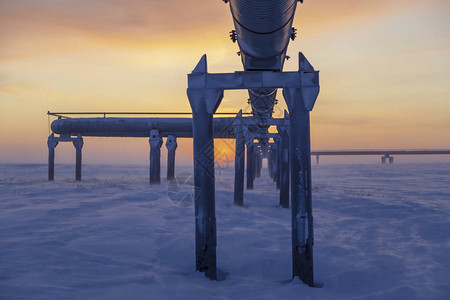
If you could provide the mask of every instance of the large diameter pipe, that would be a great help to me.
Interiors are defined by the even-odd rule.
[[[52,131],[57,134],[68,135],[94,136],[107,137],[148,137],[150,130],[155,129],[159,131],[161,137],[166,137],[170,134],[180,138],[193,137],[192,128],[192,118],[69,118],[67,119],[59,119],[52,122],[51,127]],[[234,118],[214,118],[214,138],[235,138],[233,124]]]
[[[233,0],[229,2],[237,35],[237,39],[241,52],[242,61],[246,70],[270,70],[281,71],[285,57],[285,55],[291,34],[291,29],[296,7],[297,0]]]
[[[236,32],[236,37],[240,50],[243,65],[245,71],[258,70],[282,71],[286,55],[287,48],[292,34],[292,24],[295,13],[297,0],[230,0],[230,7]],[[249,91],[249,96],[254,116],[260,119],[271,118],[275,102],[276,93],[276,89],[254,89]]]

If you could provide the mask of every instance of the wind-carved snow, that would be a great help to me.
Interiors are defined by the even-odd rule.
[[[323,283],[323,288],[310,288],[297,280],[291,281],[291,211],[278,207],[279,195],[265,168],[256,182],[254,191],[245,190],[244,209],[233,206],[233,169],[224,169],[216,179],[217,252],[218,269],[229,274],[224,281],[214,282],[195,272],[194,206],[178,204],[168,197],[166,180],[160,186],[148,185],[148,166],[84,166],[82,182],[74,182],[74,165],[56,165],[54,182],[46,182],[46,165],[0,165],[0,299],[307,299],[447,299],[450,294],[450,164],[390,165],[313,165],[313,211],[315,231],[314,264],[316,281]],[[192,174],[192,168],[176,167],[176,172]]]

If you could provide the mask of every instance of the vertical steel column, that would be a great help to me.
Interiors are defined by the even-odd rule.
[[[159,131],[153,128],[150,132],[149,142],[150,146],[150,180],[150,184],[160,184],[161,180],[160,173],[161,149],[162,143],[163,143],[162,139],[159,134]]]
[[[195,212],[196,252],[196,270],[204,273],[209,278],[213,280],[217,280],[216,253],[216,229],[215,206],[215,187],[214,164],[214,146],[213,123],[213,115],[220,104],[223,97],[223,90],[219,89],[195,88],[188,87],[187,92],[193,115],[193,135],[194,159]],[[193,77],[201,76],[207,73],[207,66],[206,55],[204,55],[194,70],[188,77],[188,86],[190,86],[190,82]]]
[[[281,164],[282,148],[282,144],[281,137],[279,137],[275,140],[277,141],[277,166],[276,173],[277,171],[276,180],[276,188],[279,189],[280,189],[281,181]]]
[[[243,126],[242,119],[242,109],[238,114],[234,123],[234,130],[236,138],[235,153],[235,170],[234,193],[234,205],[239,206],[243,206],[244,184],[245,160],[245,139],[242,126]]]
[[[213,280],[217,280],[216,255],[216,229],[215,206],[215,188],[214,163],[213,115],[223,96],[223,91],[219,90],[197,89],[188,89],[188,95],[193,113],[194,162],[195,207],[196,231],[196,267],[197,271],[204,272],[207,277]]]
[[[253,190],[254,172],[254,146],[253,139],[250,140],[252,141],[246,140],[247,150],[247,167],[246,171],[247,179],[247,189]]]
[[[253,143],[252,150],[253,148],[252,157],[253,162],[252,165],[252,170],[253,172],[252,177],[253,181],[255,181],[257,173],[257,153],[256,155],[257,146],[254,144]]]
[[[83,139],[81,136],[82,135],[78,135],[77,139],[73,141],[73,144],[76,150],[76,160],[75,177],[76,181],[81,181],[82,167],[82,148],[84,144]]]
[[[272,178],[275,183],[277,182],[278,172],[278,143],[277,138],[274,138],[274,142],[272,146],[272,162],[273,174]]]
[[[280,187],[280,153],[281,149],[280,142],[280,137],[278,136],[273,139],[274,143],[274,148],[273,167],[273,180],[275,183],[278,190]]]
[[[256,156],[256,160],[257,164],[256,165],[256,176],[258,179],[261,175],[262,165],[262,154],[257,149]]]
[[[58,142],[53,133],[48,137],[48,141],[47,141],[49,153],[48,160],[48,181],[53,181],[54,179],[54,169],[55,153],[55,149],[58,144]]]
[[[289,136],[290,150],[291,180],[292,243],[293,273],[293,277],[297,276],[308,285],[314,286],[313,265],[313,250],[314,238],[313,233],[311,167],[310,124],[310,118],[309,113],[312,109],[319,93],[318,74],[307,60],[302,53],[299,53],[299,72],[301,76],[302,84],[302,88],[283,88],[283,93],[289,112],[290,138]]]
[[[168,151],[167,162],[167,180],[172,180],[176,177],[174,175],[175,171],[175,157],[177,146],[177,141],[175,136],[173,135],[168,135],[168,136],[166,140],[166,147]]]
[[[281,137],[280,146],[281,144],[280,151],[280,167],[279,165],[280,171],[280,205],[284,208],[289,208],[289,127],[285,125],[278,125],[278,131]]]
[[[272,162],[273,158],[272,149],[272,145],[270,145],[267,161],[268,161],[268,167],[269,175],[270,179],[273,179],[273,164]]]
[[[311,188],[310,136],[309,112],[304,107],[301,93],[301,89],[284,89],[283,92],[286,102],[292,102],[292,106],[288,104],[290,115],[290,149],[291,171],[291,178],[292,234],[293,272],[293,277],[297,276],[306,283],[311,286],[313,285],[313,232],[312,207]]]

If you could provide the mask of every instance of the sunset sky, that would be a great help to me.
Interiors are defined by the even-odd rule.
[[[242,69],[237,46],[230,41],[228,33],[233,27],[229,6],[220,0],[161,1],[144,0],[0,0],[0,162],[46,163],[47,157],[47,137],[49,133],[46,111],[191,111],[186,94],[187,76],[203,54],[208,54],[209,72],[231,72]],[[289,45],[288,53],[291,57],[284,70],[297,70],[297,53],[301,50],[320,73],[321,92],[311,116],[312,150],[339,149],[397,149],[450,148],[450,1],[446,0],[358,0],[305,0],[303,4],[299,3],[294,23],[299,32],[298,38]],[[84,163],[146,163],[148,159],[148,139],[85,138]],[[245,92],[227,92],[219,111],[236,112],[247,107]],[[74,162],[74,147],[66,144],[57,147],[57,162]],[[190,141],[180,142],[182,158],[188,160],[192,152]],[[278,112],[286,108],[280,92]]]

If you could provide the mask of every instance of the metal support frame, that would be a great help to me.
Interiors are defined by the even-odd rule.
[[[220,104],[223,97],[223,89],[214,88],[210,89],[204,86],[198,87],[192,87],[189,83],[187,93],[192,111],[193,115],[193,135],[194,157],[194,177],[195,199],[195,225],[196,247],[196,270],[204,273],[209,278],[213,280],[217,280],[216,251],[216,229],[215,206],[215,187],[214,164],[214,147],[213,124],[213,115]],[[206,55],[204,55],[189,77],[188,82],[191,81],[190,77],[199,74],[206,74],[207,68]]]
[[[49,152],[48,159],[48,181],[53,181],[54,179],[54,172],[55,152],[55,148],[57,147],[58,143],[57,139],[55,138],[53,132],[48,138],[48,139],[47,143]]]
[[[310,135],[309,112],[313,107],[319,92],[318,72],[314,70],[303,54],[299,52],[299,72],[250,71],[220,74],[213,74],[207,73],[206,55],[204,55],[192,73],[188,75],[188,87],[187,92],[193,113],[194,163],[196,234],[196,268],[212,279],[217,279],[216,258],[216,243],[214,179],[214,165],[213,130],[212,115],[220,104],[225,89],[281,88],[290,113],[290,134],[289,138],[290,146],[292,217],[292,241],[293,277],[297,276],[307,284],[313,287],[313,233],[311,187]],[[253,140],[249,141],[246,135],[246,143],[249,148],[253,147]]]
[[[274,138],[274,143],[272,146],[272,162],[273,174],[272,178],[275,183],[277,183],[279,174],[278,171],[279,160],[278,157],[279,139],[279,137],[275,137],[277,138]]]
[[[314,286],[313,265],[313,248],[314,240],[313,227],[312,204],[311,163],[310,124],[310,118],[309,113],[312,109],[319,93],[318,77],[316,77],[317,84],[314,88],[283,87],[283,93],[289,112],[290,136],[289,135],[290,149],[291,181],[291,201],[292,223],[292,248],[293,270],[293,277],[298,277],[310,286]],[[304,56],[300,52],[299,61],[299,71],[312,74],[316,72]]]
[[[278,125],[277,128],[280,135],[280,148],[279,155],[280,159],[279,163],[279,167],[280,173],[279,171],[280,189],[280,205],[284,208],[289,208],[289,176],[290,172],[289,163],[289,127],[286,123],[286,125]],[[285,111],[285,118],[288,122],[288,115]]]
[[[81,181],[82,167],[82,148],[84,144],[83,138],[79,135],[78,136],[73,142],[72,142],[76,150],[76,163],[75,174],[76,174],[75,178],[77,181]]]
[[[244,186],[245,159],[245,139],[243,130],[242,119],[242,109],[236,117],[234,124],[234,129],[236,138],[235,151],[235,169],[234,192],[234,205],[239,206],[243,206]]]
[[[49,149],[48,166],[48,180],[53,182],[54,178],[55,154],[55,149],[60,142],[72,142],[74,146],[76,151],[75,170],[75,181],[81,181],[82,175],[82,148],[84,144],[83,138],[81,135],[77,135],[77,137],[72,137],[69,135],[61,135],[58,137],[54,136],[53,132],[48,138],[47,144]]]
[[[281,183],[281,164],[282,146],[282,141],[280,136],[279,136],[275,139],[277,144],[277,148],[276,167],[277,165],[276,172],[276,178],[275,176],[276,188],[279,189],[280,189]]]
[[[247,187],[248,191],[253,189],[254,175],[254,146],[253,141],[247,140],[246,138],[247,154],[247,166],[246,171],[247,183]]]
[[[381,162],[382,164],[386,164],[387,160],[388,161],[390,165],[391,164],[394,162],[394,157],[389,155],[390,154],[386,154],[381,157]]]
[[[269,147],[269,151],[267,159],[269,175],[270,179],[273,179],[273,159],[272,144],[270,144]]]
[[[257,163],[258,165],[257,158],[258,160],[257,153],[257,147],[254,142],[252,145],[253,152],[252,153],[252,161],[253,159],[252,170],[253,172],[252,177],[253,183],[257,177],[257,167],[258,169]]]
[[[177,140],[175,136],[173,135],[168,135],[167,139],[166,140],[166,144],[165,144],[168,151],[167,162],[167,180],[173,180],[175,177],[175,157],[177,146]]]
[[[160,172],[161,168],[161,147],[163,143],[162,139],[159,134],[159,130],[154,129],[150,131],[149,143],[150,145],[150,161],[149,180],[150,184],[160,184],[161,180]]]
[[[247,165],[246,169],[247,187],[248,191],[253,189],[256,172],[255,171],[255,145],[254,141],[256,136],[256,134],[251,127],[247,124],[245,125],[248,125],[243,127],[244,131],[244,135],[247,152]]]
[[[256,153],[256,178],[259,178],[261,176],[262,164],[262,155],[258,150]]]

